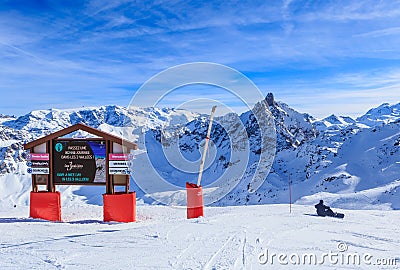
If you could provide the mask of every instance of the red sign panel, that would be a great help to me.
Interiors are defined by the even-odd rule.
[[[47,153],[31,153],[27,155],[27,159],[31,160],[40,161],[48,161],[49,159],[49,154]]]
[[[131,160],[133,158],[132,154],[128,154],[110,153],[109,156],[109,160],[112,161]]]

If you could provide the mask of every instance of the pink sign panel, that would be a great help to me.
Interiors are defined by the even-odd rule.
[[[110,161],[117,160],[131,160],[133,158],[132,154],[120,154],[110,153],[109,155],[109,159]]]
[[[27,159],[39,161],[45,161],[49,160],[49,154],[47,153],[31,153],[27,155]]]

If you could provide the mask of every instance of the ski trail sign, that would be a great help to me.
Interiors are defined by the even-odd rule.
[[[133,157],[131,154],[109,154],[109,174],[114,175],[130,175],[131,171],[130,172],[131,161]]]

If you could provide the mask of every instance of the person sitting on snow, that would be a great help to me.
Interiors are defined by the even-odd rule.
[[[335,216],[335,213],[331,210],[329,206],[325,206],[323,203],[323,199],[322,201],[321,199],[319,203],[315,205],[315,207],[317,211],[318,216]]]

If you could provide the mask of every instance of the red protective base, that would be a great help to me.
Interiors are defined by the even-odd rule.
[[[204,208],[203,197],[202,187],[192,183],[186,183],[187,197],[187,217],[188,219],[193,218],[197,218],[201,216],[204,216],[203,209]]]
[[[60,192],[51,192],[42,191],[38,192],[30,192],[30,218],[38,218],[51,221],[61,221],[61,207]]]
[[[103,207],[104,221],[107,222],[111,221],[122,222],[136,222],[136,192],[131,192],[129,193],[104,194],[103,195]]]

